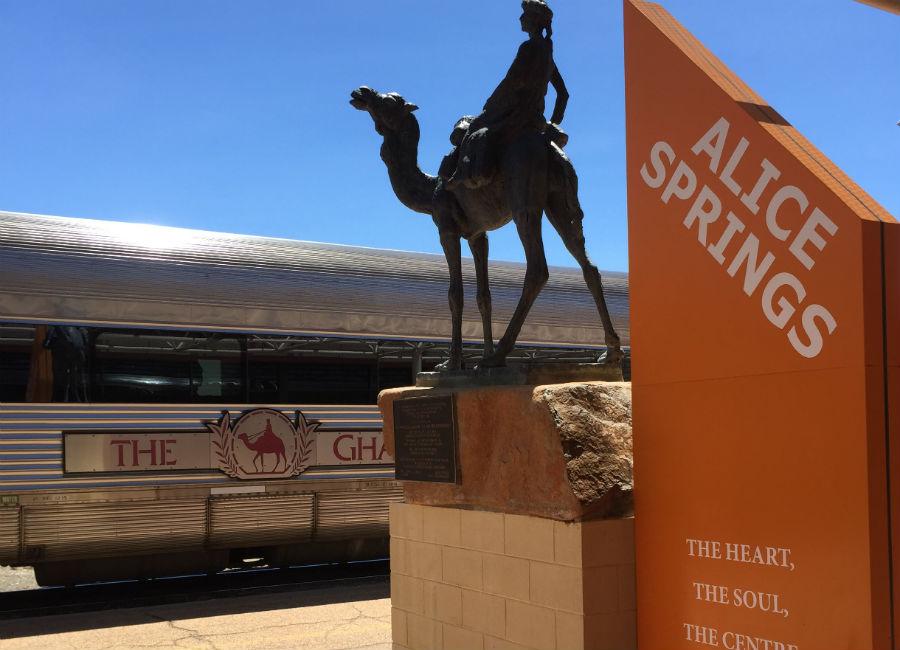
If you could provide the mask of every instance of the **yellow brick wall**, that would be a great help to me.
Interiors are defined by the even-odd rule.
[[[393,644],[397,649],[547,649],[610,648],[625,649],[636,648],[633,519],[568,523],[535,517],[441,507],[393,503],[390,510]]]

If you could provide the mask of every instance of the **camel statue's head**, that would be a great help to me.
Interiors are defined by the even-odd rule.
[[[412,112],[419,108],[414,104],[410,103],[397,93],[380,93],[366,86],[362,86],[351,92],[350,104],[359,110],[367,111],[374,121],[376,130],[382,136],[408,128]]]

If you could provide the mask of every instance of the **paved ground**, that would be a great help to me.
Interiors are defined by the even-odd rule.
[[[391,649],[391,631],[389,587],[386,579],[375,583],[349,586],[332,584],[297,592],[236,597],[186,603],[0,621],[0,650],[38,649],[43,650],[106,650],[140,648],[144,649],[279,650],[287,648],[332,650],[351,649]],[[8,585],[11,579],[9,569],[2,569],[0,584]],[[11,578],[26,580],[28,576],[19,572]]]
[[[36,589],[38,586],[34,579],[33,570],[27,567],[13,567],[0,566],[0,592],[7,591],[12,591],[28,589]]]

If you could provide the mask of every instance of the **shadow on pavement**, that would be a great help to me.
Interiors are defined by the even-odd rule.
[[[204,600],[193,599],[189,601],[142,604],[140,595],[136,593],[133,600],[126,598],[116,603],[108,603],[109,609],[96,609],[69,613],[35,616],[0,621],[0,640],[161,622],[222,616],[229,616],[264,611],[310,607],[390,598],[390,583],[387,577],[351,582],[340,583],[321,583],[293,586],[280,592],[259,594],[234,593],[212,594]],[[141,591],[135,586],[135,592]]]

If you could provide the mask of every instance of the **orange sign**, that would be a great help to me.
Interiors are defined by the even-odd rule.
[[[900,225],[657,4],[625,0],[625,47],[631,320],[632,326],[639,646],[643,647],[757,649],[898,647],[899,485],[898,444],[900,341]]]

